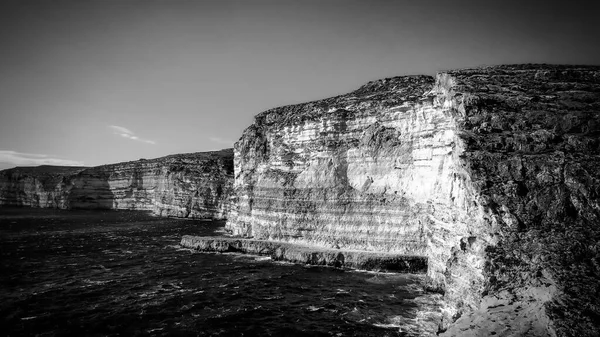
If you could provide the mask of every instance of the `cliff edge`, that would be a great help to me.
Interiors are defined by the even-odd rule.
[[[600,67],[536,65],[512,65],[442,72],[435,77],[409,76],[373,81],[351,93],[309,103],[272,109],[257,115],[235,146],[234,204],[226,227],[235,235],[257,239],[311,244],[329,248],[368,250],[428,257],[430,288],[444,293],[446,305],[439,330],[454,336],[485,335],[593,336],[599,334],[600,302],[600,169]]]

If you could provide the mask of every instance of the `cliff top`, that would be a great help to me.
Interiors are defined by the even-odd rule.
[[[588,65],[519,64],[487,66],[444,71],[437,74],[437,83],[444,82],[443,77],[453,77],[452,83],[446,83],[455,92],[469,93],[487,96],[502,95],[504,100],[508,96],[532,97],[539,96],[543,99],[546,93],[563,95],[567,94],[581,96],[573,91],[597,92],[600,81],[600,66]],[[401,105],[406,102],[418,102],[425,99],[436,81],[434,77],[423,75],[411,75],[394,77],[371,81],[350,93],[309,102],[273,108],[255,115],[255,125],[291,125],[339,111],[348,112],[366,111]]]
[[[25,174],[33,174],[37,175],[50,174],[60,174],[64,175],[75,174],[83,170],[89,168],[84,166],[65,166],[43,165],[38,166],[20,166],[0,171],[1,172],[11,171],[14,172],[19,172]]]
[[[10,177],[19,177],[28,176],[37,178],[44,186],[49,187],[54,186],[61,181],[64,177],[73,176],[87,169],[87,167],[66,166],[62,166],[40,165],[42,166],[30,167],[17,167],[0,171],[0,176]]]
[[[431,90],[435,81],[434,77],[423,75],[411,75],[407,76],[399,76],[372,81],[349,93],[310,102],[278,107],[265,111],[255,116],[255,122],[261,124],[281,124],[315,118],[333,111],[350,109],[355,110],[367,110],[390,106],[400,105],[404,102],[415,102],[421,99],[425,93]]]
[[[502,94],[512,92],[521,95],[528,95],[559,90],[589,90],[596,92],[592,86],[600,84],[600,66],[555,65],[535,64],[526,64],[522,65],[509,65],[471,68],[447,71],[438,74],[438,81],[443,77],[449,75],[454,78],[454,85],[461,85],[460,89],[469,92],[475,91]]]
[[[216,151],[187,153],[169,155],[162,157],[149,159],[141,158],[137,160],[108,164],[92,167],[92,169],[103,167],[122,166],[131,165],[137,163],[142,163],[150,165],[161,163],[170,163],[174,162],[193,163],[191,162],[199,163],[212,160],[221,159],[225,159],[229,157],[233,158],[233,149],[231,148]]]
[[[559,71],[600,71],[600,65],[575,65],[553,64],[531,64],[517,64],[497,65],[487,66],[471,67],[458,69],[454,69],[442,71],[439,73],[462,74],[503,74],[521,72]]]
[[[146,159],[142,158],[138,160],[90,167],[58,166],[45,165],[28,167],[17,167],[0,171],[0,175],[25,175],[34,176],[44,182],[47,181],[52,182],[65,176],[70,176],[78,174],[84,171],[101,170],[123,166],[144,165],[150,166],[158,164],[194,164],[199,165],[213,161],[223,160],[223,165],[227,172],[233,172],[233,148],[216,151],[176,154],[150,159]]]
[[[455,69],[450,69],[439,72],[442,73],[496,73],[522,71],[540,71],[554,70],[558,71],[571,70],[585,70],[600,71],[600,65],[565,64],[532,63],[518,63],[516,64],[504,64],[487,66],[471,67]]]
[[[93,174],[101,171],[105,173],[109,171],[135,167],[150,167],[163,166],[168,168],[171,172],[184,170],[197,173],[222,172],[228,175],[233,174],[233,148],[216,151],[177,154],[151,159],[146,159],[142,158],[138,160],[111,164],[107,164],[90,168],[83,171],[82,174]]]
[[[507,129],[509,125],[498,125],[500,115],[512,121],[510,129],[514,131],[541,127],[559,133],[580,133],[595,130],[600,116],[600,66],[525,64],[473,68],[449,71],[438,74],[436,85],[437,92],[444,92],[447,99],[455,101],[457,107],[467,118],[468,127],[474,127],[484,122],[490,124],[492,129]],[[489,120],[483,121],[476,117],[484,110],[493,114],[487,114]],[[516,120],[521,120],[523,125],[517,125]],[[591,133],[587,136],[595,136]]]

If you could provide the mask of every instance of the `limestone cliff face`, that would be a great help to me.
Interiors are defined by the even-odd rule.
[[[451,321],[460,318],[446,334],[465,335],[461,321],[475,334],[485,334],[489,320],[475,327],[471,313],[481,309],[499,322],[493,332],[506,334],[570,335],[598,331],[593,321],[600,314],[597,295],[591,304],[584,305],[583,285],[593,283],[593,293],[599,295],[599,192],[600,67],[582,67],[526,65],[445,72],[435,78],[424,76],[400,77],[371,82],[351,93],[319,101],[273,109],[259,114],[235,145],[234,205],[227,226],[235,235],[337,248],[370,250],[428,256],[431,286],[445,292],[446,301],[444,330]],[[504,301],[522,304],[523,312],[506,310],[500,320],[489,311]],[[517,318],[522,322],[517,331],[502,330]],[[557,308],[566,308],[571,313],[561,316]],[[583,322],[573,324],[573,317],[582,317]]]
[[[225,218],[228,211],[233,172],[232,161],[233,153],[231,149],[215,152],[180,154],[149,160],[141,160],[89,168],[69,175],[63,175],[59,178],[60,184],[48,185],[46,189],[42,189],[40,184],[30,184],[29,180],[40,179],[34,174],[25,177],[12,175],[12,180],[2,179],[2,186],[11,186],[0,190],[0,200],[1,204],[43,207],[70,208],[147,210],[161,216],[201,218]],[[22,202],[23,198],[14,195],[31,195],[30,199],[44,199],[46,194],[51,194],[61,202],[41,203]]]
[[[42,208],[68,208],[68,192],[70,188],[70,177],[86,169],[85,167],[65,167],[44,165],[36,167],[19,167],[0,171],[0,205],[22,206],[26,206]]]
[[[235,195],[237,203],[227,224],[234,234],[262,239],[278,240],[345,249],[370,250],[429,256],[429,273],[433,287],[443,289],[446,283],[447,262],[452,258],[452,250],[476,235],[482,217],[480,208],[473,204],[476,193],[460,159],[465,146],[458,136],[458,125],[449,108],[444,108],[432,91],[436,82],[431,76],[395,78],[372,82],[351,93],[322,101],[270,110],[257,116],[254,124],[247,129],[235,147]],[[483,286],[483,258],[475,256],[472,262],[476,265],[466,291],[460,291],[469,305],[475,306],[474,294],[480,292]],[[455,314],[457,305],[453,305],[448,310]]]

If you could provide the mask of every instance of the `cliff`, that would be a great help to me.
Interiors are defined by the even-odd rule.
[[[233,169],[232,164],[232,149],[222,151],[173,155],[155,159],[134,161],[88,168],[75,169],[56,167],[49,167],[45,170],[38,168],[16,168],[0,172],[0,205],[18,205],[38,207],[104,209],[148,210],[160,216],[166,216],[200,218],[225,218],[228,211]]]
[[[438,76],[437,93],[455,114],[460,126],[460,137],[465,145],[463,161],[485,214],[485,230],[491,237],[485,248],[483,301],[480,310],[460,318],[449,332],[458,335],[467,335],[462,330],[472,330],[472,324],[483,332],[506,331],[515,335],[540,334],[567,336],[598,336],[600,330],[600,67],[550,66],[536,65],[479,69],[451,72]],[[461,251],[452,260],[460,260]]]
[[[426,76],[399,77],[371,82],[351,93],[314,102],[272,109],[258,115],[235,145],[234,205],[226,227],[234,234],[245,237],[352,250],[367,250],[427,257],[430,287],[445,294],[444,320],[439,327],[449,335],[572,335],[591,336],[599,333],[600,301],[600,230],[597,225],[600,214],[600,160],[600,67],[517,65],[451,71],[438,74],[435,78]]]
[[[19,206],[25,206],[41,208],[68,208],[68,195],[70,187],[69,178],[86,169],[86,167],[67,167],[44,165],[36,167],[18,167],[0,171],[0,205]]]

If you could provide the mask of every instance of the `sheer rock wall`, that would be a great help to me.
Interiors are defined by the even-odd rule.
[[[101,166],[70,172],[57,171],[51,174],[57,178],[50,182],[46,179],[46,184],[40,183],[39,168],[26,168],[27,174],[9,172],[21,172],[25,168],[19,168],[3,171],[0,180],[0,204],[41,207],[69,208],[147,210],[161,216],[223,219],[227,215],[232,182],[232,149],[217,152],[198,153],[174,155],[150,160],[142,160]],[[48,200],[47,194],[53,196],[52,202],[32,202],[32,200]]]
[[[18,167],[0,171],[0,205],[15,206],[25,206],[41,208],[68,208],[68,195],[70,188],[70,177],[86,169],[85,167],[65,167],[44,165],[36,167]]]
[[[428,272],[431,287],[445,292],[446,305],[441,330],[456,320],[446,335],[484,334],[494,332],[503,334],[592,335],[598,331],[599,303],[599,188],[600,67],[518,65],[452,71],[438,74],[435,79],[427,76],[399,77],[371,82],[352,93],[314,102],[272,109],[258,115],[235,145],[234,205],[226,227],[234,234],[261,240],[283,241],[334,248],[368,250],[428,256]],[[589,302],[582,289],[591,290],[595,298]],[[477,324],[477,317],[488,317]]]
[[[454,71],[439,75],[436,91],[456,117],[461,130],[460,136],[465,144],[462,160],[476,190],[485,213],[484,231],[492,236],[485,244],[485,285],[479,310],[464,315],[448,330],[447,335],[498,335],[598,336],[600,330],[600,67],[524,65]],[[457,251],[451,262],[460,261],[461,255],[472,251],[467,245],[464,250]]]

